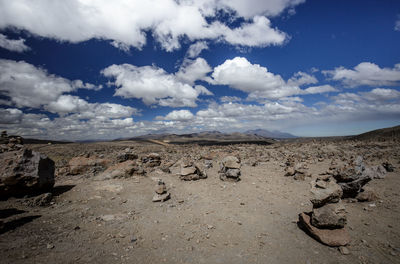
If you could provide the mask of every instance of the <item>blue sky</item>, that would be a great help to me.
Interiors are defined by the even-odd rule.
[[[185,133],[210,130],[229,132],[260,128],[285,131],[301,136],[324,136],[356,134],[373,129],[397,125],[400,121],[400,1],[326,1],[284,0],[263,1],[219,0],[184,1],[162,0],[140,1],[73,0],[69,1],[34,0],[0,0],[0,129],[28,137],[75,140],[120,138],[150,133]]]

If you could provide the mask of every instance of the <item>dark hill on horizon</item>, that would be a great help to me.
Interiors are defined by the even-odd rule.
[[[356,135],[351,138],[358,140],[369,140],[373,139],[376,140],[395,139],[395,138],[400,139],[400,124],[399,126],[389,127],[390,128],[385,128],[374,130],[357,135]]]
[[[264,129],[257,129],[253,130],[249,130],[243,133],[248,134],[252,134],[269,138],[278,139],[296,138],[298,137],[289,133],[283,132],[277,130],[271,131]]]

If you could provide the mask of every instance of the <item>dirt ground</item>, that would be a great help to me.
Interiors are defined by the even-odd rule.
[[[57,166],[64,166],[71,157],[90,152],[94,155],[110,155],[128,146],[138,150],[138,154],[149,152],[161,153],[162,159],[176,159],[183,155],[193,158],[206,154],[213,156],[213,168],[207,170],[208,178],[195,181],[181,181],[178,176],[179,166],[171,166],[171,173],[166,173],[158,168],[148,170],[145,176],[134,176],[124,179],[99,180],[93,174],[77,175],[57,174],[52,204],[48,206],[30,206],[26,201],[31,198],[11,198],[6,201],[0,201],[0,219],[7,224],[0,234],[1,263],[231,263],[400,263],[400,147],[392,142],[309,141],[305,142],[280,143],[267,146],[248,145],[220,146],[163,146],[127,142],[57,145],[34,145],[30,147],[47,155],[56,161]],[[376,179],[368,184],[379,197],[376,201],[363,203],[350,200],[345,201],[348,221],[347,228],[352,239],[348,255],[341,254],[338,249],[323,245],[309,236],[297,226],[298,213],[311,211],[310,192],[310,181],[327,170],[333,160],[343,164],[361,153],[368,164],[376,165],[388,160],[395,168],[394,172],[388,172],[385,179]],[[220,180],[218,174],[219,162],[223,156],[231,153],[238,154],[242,159],[241,182],[225,182]],[[289,156],[304,160],[312,177],[307,177],[304,181],[284,176],[285,162]],[[156,182],[160,177],[166,184],[172,199],[162,203],[152,203]],[[256,167],[251,164],[254,158],[257,162]]]

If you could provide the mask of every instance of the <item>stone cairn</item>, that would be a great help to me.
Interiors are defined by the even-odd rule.
[[[207,178],[207,174],[206,174],[205,170],[201,170],[200,168],[201,167],[196,164],[192,162],[187,161],[183,161],[181,164],[180,177],[181,180],[187,181],[203,179]]]
[[[155,194],[152,201],[155,202],[163,202],[168,200],[169,198],[170,200],[170,194],[167,190],[165,183],[160,179],[159,179],[155,187]]]
[[[326,245],[334,247],[345,246],[351,241],[350,237],[345,227],[347,221],[345,208],[341,200],[343,193],[341,186],[337,184],[335,179],[329,176],[320,177],[311,183],[312,186],[311,191],[312,196],[311,201],[313,205],[313,210],[309,213],[300,213],[298,225],[318,241]]]
[[[23,138],[19,136],[9,136],[7,133],[7,131],[3,131],[1,132],[0,141],[0,153],[6,152],[9,151],[19,150],[23,148]]]
[[[51,190],[53,188],[55,181],[54,177],[55,165],[54,161],[46,156],[34,151],[27,149],[21,149],[0,153],[0,198],[6,198],[12,196],[21,196],[46,192]]]
[[[228,156],[224,158],[223,158],[221,162],[220,163],[220,168],[219,172],[220,178],[223,181],[240,181],[241,172],[240,170],[241,166],[240,159],[234,156]]]
[[[353,162],[348,165],[341,167],[337,168],[327,174],[335,178],[337,182],[343,190],[343,198],[356,198],[360,201],[365,201],[372,200],[374,195],[368,188],[364,186],[370,181],[374,179],[381,179],[385,178],[387,170],[383,165],[377,165],[369,167],[366,167],[363,161],[363,156],[358,156]]]

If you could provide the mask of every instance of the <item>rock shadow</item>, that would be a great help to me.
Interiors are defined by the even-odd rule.
[[[0,234],[3,234],[10,231],[22,226],[42,216],[40,215],[33,215],[31,216],[26,216],[18,219],[12,220],[8,222],[3,223],[1,227],[0,225]]]
[[[17,209],[15,208],[9,208],[5,209],[0,209],[0,219],[8,218],[8,217],[19,214],[25,213],[27,211]]]
[[[52,192],[53,196],[58,196],[64,193],[69,191],[75,187],[77,185],[60,185],[53,187],[53,188]]]

